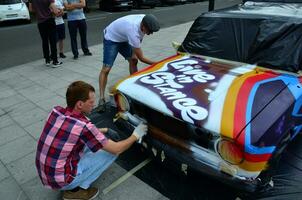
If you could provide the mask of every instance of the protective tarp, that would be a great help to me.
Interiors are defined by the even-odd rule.
[[[292,3],[249,2],[242,5],[235,6],[230,8],[203,14],[196,19],[189,31],[179,50],[181,51],[220,58],[248,63],[254,64],[255,63],[260,66],[296,72],[302,68],[302,4]]]
[[[205,176],[198,172],[189,170],[186,175],[180,170],[181,168],[180,164],[168,157],[162,162],[160,153],[158,153],[158,160],[154,159],[147,165],[134,174],[136,176],[165,196],[169,199],[179,200],[184,199],[220,199],[231,200],[238,199],[247,200],[251,199],[274,200],[295,200],[302,199],[302,135],[300,134],[288,145],[280,160],[279,166],[273,176],[273,187],[269,186],[262,190],[252,194],[239,191],[212,178]],[[142,153],[140,145],[133,145],[131,148],[119,156],[116,163],[125,169],[129,171],[139,164],[146,160],[148,154]],[[88,117],[100,128],[107,127],[117,130],[122,138],[126,138],[130,135],[127,135],[125,130],[118,130],[116,126],[113,124],[112,119],[116,113],[116,109],[107,106],[106,112],[101,114],[94,112]]]

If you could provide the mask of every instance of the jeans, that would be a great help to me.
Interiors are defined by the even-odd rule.
[[[69,34],[70,34],[71,45],[72,51],[74,56],[78,56],[77,38],[77,30],[79,30],[81,42],[81,46],[82,50],[84,53],[88,53],[89,52],[87,40],[87,27],[86,20],[84,19],[80,20],[78,20],[68,21]]]
[[[50,62],[49,47],[50,44],[51,53],[51,57],[53,61],[53,62],[57,62],[57,57],[56,38],[56,27],[54,18],[52,18],[40,23],[38,23],[38,27],[39,31],[42,41],[43,56],[47,62]]]
[[[129,60],[132,56],[132,47],[126,42],[112,42],[114,41],[104,39],[103,42],[103,65],[107,67],[112,67],[114,62],[116,58],[118,53],[119,53],[127,60]]]
[[[73,181],[68,185],[64,186],[61,190],[70,190],[75,188],[78,187],[85,189],[89,188],[92,183],[114,162],[116,160],[117,156],[107,152],[103,150],[100,150],[94,153],[90,151],[87,147],[85,147],[84,154],[82,158],[80,160],[77,167],[77,174]]]

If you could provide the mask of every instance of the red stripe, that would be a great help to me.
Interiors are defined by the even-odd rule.
[[[238,93],[236,106],[234,114],[234,123],[233,138],[236,138],[241,131],[243,131],[242,132],[239,137],[238,136],[237,142],[243,145],[244,145],[245,137],[245,130],[242,130],[243,126],[244,128],[246,124],[246,113],[247,105],[250,93],[253,87],[256,83],[266,79],[273,78],[277,76],[277,74],[267,73],[263,73],[257,75],[257,74],[247,78],[243,83]]]
[[[250,162],[261,162],[268,161],[271,156],[271,154],[253,154],[245,153],[244,156],[245,156],[245,160],[249,161]]]

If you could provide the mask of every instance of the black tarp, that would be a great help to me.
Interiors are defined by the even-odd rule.
[[[302,4],[294,4],[246,2],[244,5],[240,5],[229,8],[203,14],[198,17],[194,22],[182,44],[179,50],[181,51],[220,58],[243,62],[252,64],[256,63],[260,66],[296,72],[302,68]]]
[[[283,154],[280,161],[279,166],[273,178],[273,187],[268,187],[252,194],[236,190],[235,187],[231,187],[209,177],[205,176],[199,172],[188,169],[188,174],[184,175],[180,170],[180,163],[177,163],[173,160],[168,158],[163,162],[154,159],[146,166],[134,174],[136,176],[168,198],[176,200],[183,200],[192,199],[201,200],[205,199],[210,200],[222,199],[227,200],[233,200],[237,199],[247,200],[251,199],[274,200],[298,200],[302,199],[302,135],[300,134],[291,142]],[[130,170],[146,159],[148,155],[140,146],[136,144],[119,156],[116,163],[125,169]],[[124,130],[118,130],[112,121],[113,118],[116,113],[115,109],[108,106],[106,112],[101,114],[94,112],[89,116],[91,119],[99,128],[104,127],[109,127],[118,131],[123,139],[127,137]]]

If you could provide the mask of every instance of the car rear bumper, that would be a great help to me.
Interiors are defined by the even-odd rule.
[[[257,179],[250,179],[236,175],[237,174],[232,174],[234,169],[232,169],[222,161],[212,152],[203,148],[198,148],[190,145],[176,138],[169,136],[155,127],[148,125],[148,133],[145,137],[142,143],[146,150],[155,156],[155,157],[163,159],[162,154],[164,157],[168,157],[183,165],[191,168],[231,186],[244,191],[253,192],[258,188],[259,182]],[[133,130],[135,125],[124,119],[118,118],[114,123],[124,132],[131,134]],[[160,156],[156,156],[156,154],[160,154]]]

